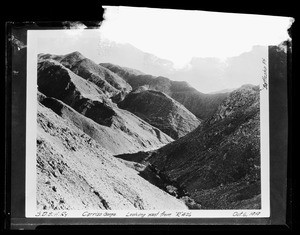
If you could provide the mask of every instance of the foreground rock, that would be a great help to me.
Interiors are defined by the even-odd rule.
[[[131,209],[143,209],[147,210],[156,209],[187,209],[183,202],[178,200],[150,183],[139,176],[137,171],[128,167],[115,158],[111,153],[103,148],[95,141],[67,120],[64,119],[39,103],[37,117],[37,209],[42,210],[62,209],[75,210],[86,209],[95,210],[102,209],[106,210]],[[40,101],[45,98],[42,94],[39,97]]]
[[[123,101],[118,104],[119,108],[125,109],[133,113],[147,122],[156,127],[174,139],[177,139],[185,135],[195,129],[201,122],[190,112],[182,105],[164,93],[152,90],[142,89],[142,88],[129,93]]]

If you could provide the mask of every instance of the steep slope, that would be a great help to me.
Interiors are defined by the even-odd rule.
[[[137,171],[127,167],[117,159],[113,157],[111,153],[103,148],[96,142],[70,122],[55,114],[52,110],[45,107],[39,103],[37,117],[37,163],[36,167],[37,173],[37,210],[44,210],[62,209],[74,210],[87,209],[94,210],[145,209],[149,210],[154,209],[186,209],[185,204],[165,192],[154,186],[139,176]],[[44,98],[41,94],[38,99],[42,100]]]
[[[61,56],[48,54],[39,54],[39,61],[44,60],[51,59],[57,61],[70,70],[81,77],[96,84],[107,96],[112,97],[116,96],[120,97],[119,99],[123,98],[126,94],[132,90],[131,86],[125,81],[120,77],[114,73],[89,59],[84,57],[83,55],[78,52],[74,52],[69,54]]]
[[[86,80],[78,76],[55,60],[41,60],[38,65],[38,90],[48,97],[52,97],[61,101],[75,110],[67,109],[64,105],[49,101],[48,105],[59,114],[64,110],[68,110],[67,112],[74,118],[79,115],[74,114],[74,110],[92,120],[89,121],[79,121],[87,126],[91,126],[98,130],[96,135],[94,130],[92,135],[97,137],[99,140],[107,134],[107,139],[102,141],[102,146],[110,140],[114,139],[107,146],[111,151],[118,154],[124,151],[129,152],[134,152],[142,150],[158,148],[173,140],[158,129],[152,126],[128,111],[120,109],[103,93],[101,89],[93,83]],[[124,146],[121,145],[124,140]],[[84,124],[88,122],[90,124]]]
[[[215,114],[192,132],[181,138],[167,145],[156,151],[145,153],[137,153],[126,157],[131,160],[139,162],[148,162],[153,167],[166,176],[170,180],[176,182],[179,186],[187,191],[189,196],[202,206],[205,209],[251,209],[260,208],[260,126],[259,103],[259,88],[254,86],[244,86],[232,92],[229,96],[219,107]]]
[[[67,120],[94,140],[102,147],[108,150],[115,155],[117,154],[128,153],[144,150],[146,145],[148,149],[153,149],[157,148],[156,139],[154,142],[150,136],[147,140],[144,137],[139,139],[135,136],[130,135],[118,128],[113,128],[103,125],[101,125],[79,113],[75,110],[61,101],[57,99],[51,97],[47,97],[39,92],[39,100],[41,104],[55,112],[58,115],[64,119]]]
[[[198,119],[182,105],[164,93],[152,90],[142,89],[138,89],[128,94],[124,100],[117,105],[121,108],[128,110],[147,122],[156,127],[174,139],[177,139],[185,135],[195,129],[201,123]]]
[[[177,101],[182,104],[191,112],[200,119],[204,120],[213,114],[221,103],[228,95],[230,93],[206,94],[202,93],[191,87],[187,82],[173,81],[165,77],[156,77],[151,75],[147,75],[135,72],[132,72],[126,68],[108,63],[101,63],[100,65],[107,68],[121,77],[131,85],[134,90],[141,86],[145,86],[150,89],[160,91],[165,93]]]

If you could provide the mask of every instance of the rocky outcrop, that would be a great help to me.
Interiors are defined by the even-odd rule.
[[[227,97],[229,93],[225,92],[214,94],[205,94],[198,91],[190,86],[187,82],[173,81],[165,77],[157,77],[150,75],[146,75],[142,73],[136,72],[132,72],[126,68],[108,63],[103,63],[99,65],[107,68],[113,72],[117,74],[130,84],[134,90],[139,88],[141,86],[146,86],[148,89],[160,91],[165,93],[183,105],[192,113],[200,119],[203,120],[211,116],[216,110],[223,100]]]
[[[77,124],[83,126],[79,129],[84,129],[101,142],[102,146],[106,147],[116,154],[157,148],[162,146],[167,143],[171,142],[173,139],[155,127],[150,125],[130,112],[118,108],[106,95],[98,86],[93,83],[78,76],[58,62],[50,59],[45,59],[39,62],[38,69],[38,90],[48,97],[59,100],[60,102],[54,100],[46,99],[43,103],[60,115],[66,115],[69,119],[77,122]],[[88,120],[83,119],[88,118]]]
[[[92,138],[80,130],[67,119],[61,118],[65,115],[60,116],[56,114],[50,109],[39,103],[38,102],[37,125],[37,161],[36,165],[37,175],[37,209],[40,210],[116,210],[128,209],[132,210],[173,209],[184,210],[186,207],[183,202],[179,200],[153,185],[139,176],[137,171],[128,167],[117,159]],[[40,94],[38,99],[45,101],[46,97]]]
[[[156,127],[174,139],[177,139],[185,135],[195,129],[201,122],[190,112],[182,105],[164,93],[158,91],[145,89],[138,89],[128,94],[124,100],[117,105],[121,108],[125,109],[133,113],[150,124]]]

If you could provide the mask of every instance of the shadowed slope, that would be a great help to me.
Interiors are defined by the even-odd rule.
[[[196,201],[204,209],[256,209],[260,208],[260,126],[259,103],[259,88],[252,86],[244,86],[239,89],[231,93],[229,97],[221,104],[215,114],[193,131],[185,136],[155,151],[144,153],[138,153],[127,156],[119,156],[124,159],[130,159],[144,164],[147,163],[164,174],[170,180],[177,183],[179,187],[187,191],[190,197]]]
[[[205,207],[210,208],[235,208],[235,203],[240,203],[245,200],[251,200],[255,197],[260,195],[260,141],[259,92],[258,87],[253,87],[245,86],[231,93],[229,97],[220,105],[216,113],[203,124],[203,125],[184,137],[160,149],[150,160],[153,163],[158,166],[163,166],[163,170],[173,179],[175,179],[190,192],[191,196],[199,203]],[[252,204],[252,208],[257,208],[260,204]]]

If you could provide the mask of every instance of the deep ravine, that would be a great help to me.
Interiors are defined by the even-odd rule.
[[[198,203],[193,200],[190,196],[186,189],[175,180],[170,179],[164,172],[163,170],[160,170],[149,162],[147,160],[155,150],[153,151],[143,151],[136,153],[130,154],[125,154],[115,155],[120,161],[132,167],[139,172],[138,175],[157,187],[166,192],[174,197],[183,201],[189,209],[206,209]]]

